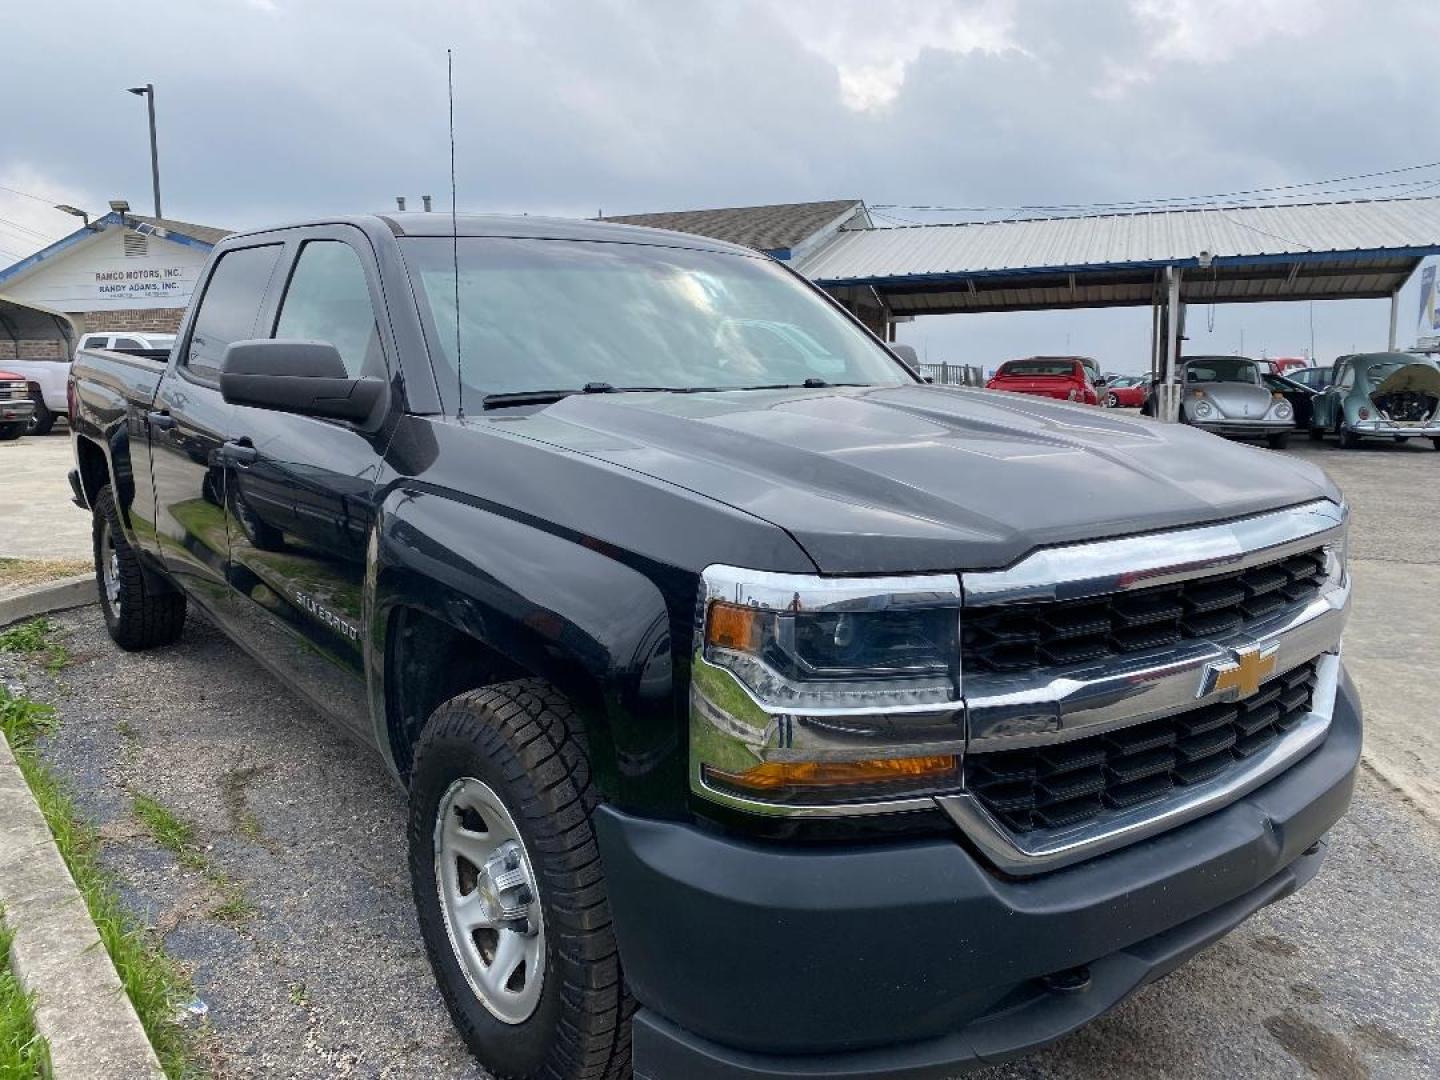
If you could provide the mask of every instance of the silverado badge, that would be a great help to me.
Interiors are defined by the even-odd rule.
[[[1196,697],[1204,697],[1214,692],[1229,692],[1227,700],[1239,700],[1255,694],[1263,681],[1273,675],[1276,670],[1278,643],[1264,646],[1253,646],[1232,650],[1232,659],[1213,661],[1206,665]]]

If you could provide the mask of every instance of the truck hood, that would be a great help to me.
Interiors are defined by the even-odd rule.
[[[1006,566],[1036,547],[1216,521],[1340,494],[1318,468],[1280,455],[1244,447],[1195,430],[1032,397],[963,388],[908,386],[702,393],[637,393],[572,396],[506,426],[509,433],[610,462],[746,511],[789,532],[823,573],[847,573],[974,569]]]

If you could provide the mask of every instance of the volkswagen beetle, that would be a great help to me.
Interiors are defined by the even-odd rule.
[[[1184,388],[1180,417],[1185,423],[1231,438],[1264,438],[1272,449],[1284,449],[1295,424],[1295,410],[1282,394],[1271,390],[1265,383],[1260,365],[1253,359],[1237,356],[1194,356],[1181,358],[1181,375]]]
[[[1328,433],[1338,436],[1342,448],[1355,448],[1363,437],[1382,437],[1402,440],[1411,437],[1428,437],[1440,450],[1440,365],[1432,358],[1406,353],[1370,353],[1342,356],[1335,361],[1332,384],[1314,398],[1309,433],[1312,439],[1320,439]]]

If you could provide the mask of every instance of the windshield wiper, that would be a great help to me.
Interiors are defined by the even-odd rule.
[[[588,382],[578,389],[529,390],[488,394],[482,400],[483,409],[490,409],[529,405],[551,404],[572,395],[647,392],[682,392],[684,388],[654,386],[632,386],[616,387],[608,382]]]
[[[691,393],[796,389],[811,389],[871,385],[867,383],[834,383],[818,378],[808,378],[802,383],[782,383],[742,386],[681,387],[669,386],[615,386],[606,382],[590,382],[578,389],[531,390],[488,394],[481,400],[485,410],[530,405],[552,404],[572,395],[583,394],[638,393],[646,392]]]

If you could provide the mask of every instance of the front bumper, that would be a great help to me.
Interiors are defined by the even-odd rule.
[[[1440,437],[1440,422],[1413,423],[1409,424],[1383,420],[1354,421],[1349,427],[1358,436],[1395,437]]]
[[[0,423],[8,424],[19,422],[29,423],[35,413],[35,405],[29,398],[0,402]]]
[[[1206,419],[1191,419],[1190,423],[1196,428],[1229,437],[1262,437],[1272,434],[1293,431],[1296,426],[1293,419],[1287,420],[1258,419],[1254,420],[1219,418]]]
[[[876,846],[790,848],[744,842],[688,825],[637,818],[603,807],[595,816],[624,969],[641,1008],[634,1019],[635,1075],[648,1079],[937,1077],[1030,1052],[1102,1014],[1135,990],[1168,972],[1260,908],[1293,892],[1313,876],[1324,853],[1320,839],[1348,807],[1360,750],[1361,716],[1353,685],[1342,677],[1330,733],[1319,747],[1275,780],[1200,820],[1082,864],[1025,880],[999,878],[952,837],[898,841]],[[1064,988],[1050,977],[1084,966],[1089,980],[1082,988]]]

